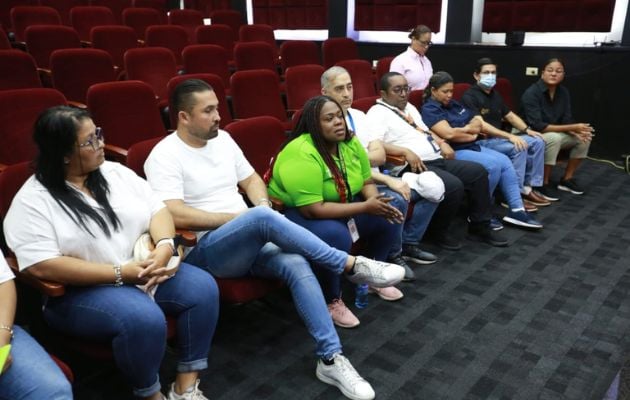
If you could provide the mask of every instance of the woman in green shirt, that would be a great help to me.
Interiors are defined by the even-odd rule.
[[[287,208],[285,216],[294,222],[310,230],[331,246],[349,252],[353,244],[360,236],[369,255],[379,261],[385,261],[393,239],[400,232],[403,216],[397,209],[389,204],[392,198],[379,193],[371,178],[370,166],[367,154],[359,141],[347,128],[342,110],[338,103],[328,96],[319,96],[309,100],[305,105],[300,119],[289,139],[277,156],[273,166],[269,189],[271,195],[282,200]],[[341,286],[340,277],[318,268],[317,274],[334,321],[338,326],[353,327],[359,324],[358,319],[346,308],[341,299]]]

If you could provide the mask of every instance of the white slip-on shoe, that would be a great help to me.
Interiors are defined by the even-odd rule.
[[[401,281],[405,276],[405,272],[404,268],[398,265],[374,260],[361,256],[357,256],[352,271],[345,274],[349,281],[356,284],[362,284],[366,283],[374,287],[386,287],[395,285]]]
[[[369,383],[359,375],[346,357],[339,353],[333,356],[331,365],[326,365],[323,360],[319,359],[316,370],[316,375],[318,379],[325,383],[335,386],[347,397],[354,400],[371,400],[375,398],[375,392]]]

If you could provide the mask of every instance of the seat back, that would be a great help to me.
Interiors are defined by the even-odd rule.
[[[234,50],[234,60],[238,71],[258,69],[265,69],[275,72],[277,71],[276,64],[274,57],[273,48],[268,44],[264,42],[240,42],[235,45]]]
[[[184,48],[190,44],[187,32],[183,27],[175,25],[157,25],[155,26],[150,26],[146,29],[145,40],[145,45],[148,47],[163,47],[171,50],[175,58],[177,65],[182,65],[182,52]]]
[[[321,64],[320,57],[320,50],[318,46],[314,41],[302,40],[290,40],[282,43],[280,47],[280,56],[282,69],[284,72],[288,68],[293,66],[309,64]]]
[[[324,72],[324,68],[320,65],[306,64],[308,65],[299,65],[288,68],[285,73],[286,92],[287,102],[287,108],[290,110],[296,110],[302,108],[305,102],[312,97],[321,94],[321,84],[320,82],[321,76]]]
[[[454,84],[453,93],[453,99],[460,101],[463,94],[471,87],[471,83],[456,83]]]
[[[177,74],[177,69],[175,59],[171,50],[160,47],[149,47],[147,48],[141,48],[131,49],[127,51],[124,57],[124,62],[127,78],[131,80],[139,80],[148,84],[152,89],[158,98],[166,101],[167,97],[167,84],[170,79]]]
[[[50,60],[53,87],[63,93],[66,98],[70,101],[85,103],[87,90],[92,85],[98,83],[112,81],[116,80],[116,74],[112,58],[106,51],[98,49],[85,48],[83,49],[69,49],[55,50],[52,54]]]
[[[381,58],[377,61],[376,70],[376,74],[375,78],[376,78],[377,91],[380,91],[380,80],[382,76],[386,73],[390,71],[390,67],[391,63],[395,57],[389,56],[390,57],[385,57]]]
[[[239,38],[240,42],[264,42],[270,45],[273,51],[274,60],[278,60],[278,47],[276,41],[273,27],[265,24],[251,24],[247,25],[242,25],[239,30]]]
[[[83,0],[39,0],[39,4],[42,6],[52,7],[52,8],[56,9],[60,16],[63,24],[69,26],[71,25],[69,15],[71,8],[87,4],[87,2]]]
[[[244,19],[240,12],[233,10],[215,10],[210,14],[211,24],[221,24],[228,25],[232,29],[233,37],[233,41],[238,41],[238,36],[240,28],[244,23]]]
[[[24,161],[22,162],[7,166],[0,174],[0,221],[3,221],[10,207],[12,200],[28,178],[34,173],[33,162],[31,161]]]
[[[225,49],[219,46],[203,44],[204,45],[190,45],[185,48],[182,53],[184,70],[186,74],[209,73],[217,75],[222,79],[224,88],[229,88],[230,73],[228,67],[228,58]]]
[[[32,140],[32,134],[33,126],[40,113],[51,107],[59,105],[66,105],[66,99],[59,91],[47,88],[34,88],[30,89],[20,89],[0,91],[0,143],[0,164],[12,164],[33,159],[36,154],[36,147]]]
[[[142,141],[133,144],[129,147],[126,160],[126,166],[135,172],[139,176],[146,179],[146,176],[144,170],[144,164],[152,150],[165,136],[160,136]]]
[[[33,57],[38,67],[48,69],[50,61],[50,56],[54,50],[76,48],[81,48],[81,42],[78,34],[74,28],[66,26],[58,26],[40,25],[28,27],[25,32],[25,38],[28,51]]]
[[[353,100],[352,104],[352,108],[354,108],[364,112],[365,113],[367,113],[370,108],[374,105],[376,104],[376,100],[380,98],[380,96],[373,96],[369,97],[364,97],[359,99]]]
[[[268,168],[271,160],[277,153],[287,138],[285,131],[284,124],[276,118],[265,116],[261,116],[233,122],[226,126],[225,129],[239,146],[250,163],[257,173],[262,177]]]
[[[133,29],[138,40],[145,40],[146,29],[150,26],[155,25],[161,25],[165,23],[163,15],[157,10],[153,8],[128,8],[122,11],[122,18],[123,24]]]
[[[341,61],[345,60],[360,59],[356,42],[353,39],[349,38],[336,37],[327,39],[323,42],[322,46],[323,66],[327,69]]]
[[[166,135],[166,130],[162,121],[155,96],[150,86],[143,82],[130,80],[132,81],[125,81],[110,82],[93,85],[88,91],[87,98],[87,104],[96,125],[102,128],[106,138],[106,143],[126,149],[135,143],[147,139]]]
[[[41,6],[18,6],[11,9],[11,18],[16,41],[23,42],[25,41],[24,31],[28,26],[43,25],[61,25],[61,18],[58,12],[54,8]]]
[[[516,105],[514,102],[512,85],[509,79],[498,76],[496,84],[494,88],[501,96],[504,102],[510,110],[516,110]]]
[[[195,29],[199,26],[204,25],[203,19],[203,15],[200,11],[188,9],[174,9],[169,12],[168,17],[168,23],[172,25],[182,26],[186,31],[188,35],[190,44],[195,42]]]
[[[116,25],[117,21],[113,13],[110,8],[101,6],[79,6],[71,8],[70,12],[70,20],[71,24],[78,33],[81,40],[86,42],[90,40],[90,31],[94,26],[111,25]]]
[[[4,27],[8,31],[12,31],[12,23],[10,14],[10,10],[15,7],[20,6],[38,6],[38,0],[2,0],[0,3],[0,25]]]
[[[199,79],[205,81],[213,88],[219,102],[218,109],[221,119],[220,124],[221,129],[231,122],[232,122],[232,118],[226,96],[226,92],[224,87],[222,78],[214,74],[208,73],[195,73],[193,74],[177,75],[168,82],[167,88],[169,101],[173,92],[179,83],[189,79]],[[173,107],[169,107],[171,127],[175,129],[177,125],[177,120],[178,118]]]
[[[220,46],[226,50],[229,62],[234,60],[234,47],[235,45],[234,34],[230,26],[223,24],[214,24],[207,26],[200,26],[195,29],[196,43],[199,44],[212,44]]]
[[[414,106],[419,110],[421,109],[424,99],[424,90],[413,90],[408,93],[410,94],[409,95],[408,102]]]
[[[245,71],[238,71],[233,74],[231,78],[231,87],[233,111],[236,118],[247,118],[265,115],[274,117],[282,121],[287,121],[286,111],[282,102],[279,85],[279,78],[276,73],[268,70],[249,70]]]
[[[26,88],[37,88],[42,86],[39,77],[35,62],[32,56],[27,53],[17,50],[0,50],[0,91],[4,90]]]
[[[93,28],[91,32],[91,40],[93,48],[106,51],[112,58],[114,65],[124,70],[124,55],[127,50],[138,47],[138,42],[136,38],[136,34],[132,28],[120,25],[122,26],[98,26]]]
[[[354,98],[359,99],[365,97],[371,97],[376,95],[375,83],[371,65],[368,61],[355,59],[356,60],[346,60],[338,62],[336,65],[343,67],[349,72],[353,86]]]
[[[122,24],[122,14],[123,10],[132,7],[132,0],[89,0],[90,6],[101,6],[109,8],[114,16],[117,24]]]
[[[151,8],[155,9],[160,12],[165,12],[167,9],[166,4],[166,0],[133,0],[132,3],[134,8]]]

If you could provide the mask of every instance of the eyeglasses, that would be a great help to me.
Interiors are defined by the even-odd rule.
[[[86,142],[77,145],[81,148],[88,147],[86,146],[91,146],[94,151],[97,151],[99,147],[101,141],[104,141],[104,138],[102,130],[99,126],[95,129],[95,133],[91,134]]]
[[[410,88],[409,86],[396,86],[391,89],[393,93],[394,93],[398,95],[402,94],[404,92],[409,94]]]
[[[433,42],[429,41],[423,41],[416,39],[418,42],[418,43],[424,47],[429,47],[429,46],[433,45]]]

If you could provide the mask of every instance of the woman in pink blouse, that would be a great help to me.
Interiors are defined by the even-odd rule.
[[[390,66],[390,72],[397,72],[405,76],[411,90],[424,90],[428,84],[429,80],[433,73],[431,61],[426,57],[426,53],[432,44],[431,39],[431,30],[425,25],[417,25],[410,33],[408,37],[412,40],[406,51],[395,57]]]

